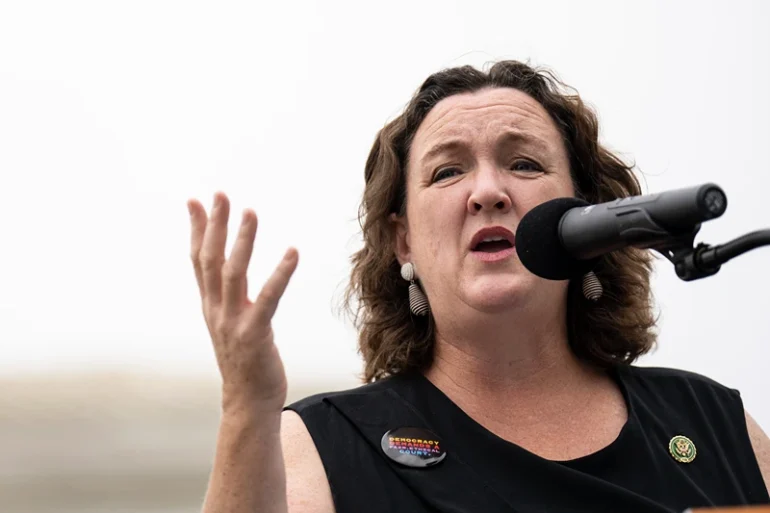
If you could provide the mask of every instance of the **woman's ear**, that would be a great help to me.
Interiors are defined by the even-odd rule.
[[[393,232],[395,255],[400,265],[404,264],[411,261],[410,242],[409,237],[408,226],[406,216],[398,216],[394,213],[392,213],[389,218]]]

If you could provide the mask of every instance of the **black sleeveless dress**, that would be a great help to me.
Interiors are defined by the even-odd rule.
[[[770,503],[770,499],[748,436],[743,407],[739,393],[700,375],[676,370],[622,366],[610,372],[619,384],[628,408],[628,420],[615,441],[598,452],[573,460],[558,462],[545,459],[500,438],[479,425],[422,375],[414,374],[392,377],[348,391],[315,395],[286,407],[300,414],[313,439],[325,467],[337,513],[386,512],[492,512],[679,513],[689,508],[746,504]],[[425,428],[439,437],[446,456],[440,463],[424,468],[403,466],[386,455],[381,443],[387,431],[404,427]],[[671,440],[682,434],[693,445],[676,447]]]

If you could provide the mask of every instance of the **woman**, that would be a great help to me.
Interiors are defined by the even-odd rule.
[[[217,193],[210,219],[200,203],[191,200],[192,258],[223,381],[223,413],[204,511],[356,512],[361,511],[681,511],[689,507],[770,502],[770,441],[743,410],[739,394],[704,377],[676,370],[634,368],[631,363],[655,343],[649,286],[650,258],[646,253],[627,249],[604,257],[594,270],[604,288],[602,297],[585,298],[580,281],[545,281],[528,272],[516,257],[514,236],[519,219],[533,207],[555,197],[578,196],[593,204],[641,192],[631,170],[599,144],[596,116],[548,73],[506,60],[485,73],[465,66],[429,76],[401,116],[380,131],[365,167],[366,185],[362,207],[364,246],[355,256],[348,301],[356,303],[367,385],[351,391],[314,396],[285,408],[286,380],[269,323],[297,263],[298,253],[291,248],[253,303],[248,300],[245,275],[256,232],[256,215],[247,209],[229,259],[224,254],[229,207],[226,196]]]

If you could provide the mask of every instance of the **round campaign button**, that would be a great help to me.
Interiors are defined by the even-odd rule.
[[[384,453],[391,459],[405,466],[423,468],[435,465],[443,461],[446,455],[443,444],[437,436],[427,429],[411,427],[403,427],[391,430],[385,433],[381,440],[381,446]]]

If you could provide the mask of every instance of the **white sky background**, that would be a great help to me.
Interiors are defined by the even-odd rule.
[[[216,375],[216,368],[188,255],[187,197],[198,197],[208,205],[216,189],[230,194],[236,219],[243,208],[254,207],[261,220],[249,283],[261,284],[289,244],[299,247],[300,264],[275,320],[276,337],[291,379],[351,380],[360,367],[351,324],[334,313],[348,273],[348,258],[359,242],[355,215],[363,184],[363,165],[377,129],[398,113],[424,78],[443,67],[512,58],[550,66],[599,111],[604,142],[638,164],[648,193],[713,181],[725,188],[730,206],[722,219],[705,224],[698,240],[719,244],[754,229],[770,227],[767,200],[770,177],[767,150],[770,139],[770,5],[766,2],[419,2],[43,2],[5,0],[0,13],[0,375],[115,369]],[[693,283],[680,282],[669,263],[660,261],[653,288],[662,312],[659,349],[641,363],[695,370],[741,390],[748,409],[769,430],[770,348],[770,248],[755,250],[727,264],[717,276]]]

